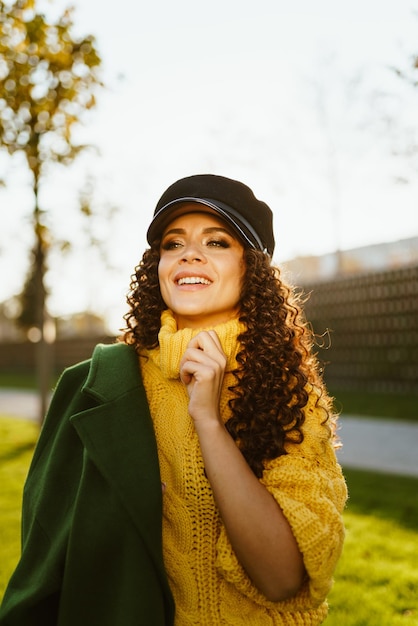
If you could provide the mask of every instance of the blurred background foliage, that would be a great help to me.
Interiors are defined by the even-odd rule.
[[[72,10],[66,9],[53,24],[39,11],[36,0],[18,0],[12,4],[0,3],[0,79],[2,83],[0,94],[0,145],[12,156],[20,152],[32,176],[33,204],[33,246],[27,276],[20,299],[21,311],[17,321],[26,329],[33,327],[39,330],[38,350],[39,354],[37,366],[42,403],[41,412],[45,411],[47,390],[50,373],[47,342],[45,336],[45,325],[47,320],[45,276],[48,265],[48,254],[54,243],[54,234],[48,222],[48,212],[42,204],[42,189],[53,175],[55,164],[67,165],[88,147],[74,140],[74,128],[83,122],[84,114],[95,106],[97,89],[102,86],[99,71],[101,60],[92,35],[77,39],[72,35],[73,23]],[[89,216],[88,204],[84,199],[79,208]]]

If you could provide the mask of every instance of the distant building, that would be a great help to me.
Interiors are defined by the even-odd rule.
[[[371,245],[348,250],[343,250],[319,256],[298,257],[280,264],[286,274],[294,284],[301,284],[331,280],[339,276],[345,276],[384,270],[395,269],[408,266],[418,265],[418,237],[414,237],[397,241]]]

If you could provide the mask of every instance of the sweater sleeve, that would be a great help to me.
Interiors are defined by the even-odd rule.
[[[327,414],[316,391],[312,389],[305,410],[305,421],[303,427],[304,440],[301,444],[291,443],[287,444],[287,453],[267,463],[261,482],[273,496],[286,516],[303,556],[307,576],[307,580],[297,596],[284,602],[293,608],[299,608],[301,601],[306,606],[316,607],[323,603],[332,586],[332,577],[342,550],[344,535],[344,528],[342,514],[347,497],[346,484],[333,447],[330,428],[326,421]],[[222,529],[218,544],[217,564],[225,577],[247,595],[264,604],[262,597],[254,588],[234,555],[224,529]]]

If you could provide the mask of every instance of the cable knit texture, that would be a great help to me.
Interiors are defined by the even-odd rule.
[[[206,477],[197,435],[187,409],[188,399],[186,388],[179,379],[180,360],[191,338],[200,331],[188,329],[177,331],[175,320],[169,310],[162,313],[162,325],[159,337],[159,347],[146,352],[140,360],[145,386],[156,434],[162,479],[166,486],[164,494],[163,543],[165,563],[176,606],[176,626],[209,626],[232,625],[261,626],[286,625],[316,625],[322,623],[327,613],[326,597],[332,585],[332,576],[342,548],[344,530],[341,515],[347,496],[345,482],[330,441],[329,428],[324,422],[326,414],[318,399],[318,393],[311,387],[306,412],[303,444],[288,444],[287,454],[268,463],[261,481],[277,501],[290,523],[304,558],[308,578],[297,596],[287,601],[274,603],[267,600],[253,585],[235,556],[215,504],[209,483]],[[224,423],[230,416],[228,387],[235,382],[231,371],[236,367],[236,355],[239,349],[237,338],[244,327],[235,319],[215,328],[228,359],[220,408]]]

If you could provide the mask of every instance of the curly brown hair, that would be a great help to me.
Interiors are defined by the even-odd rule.
[[[241,348],[237,356],[238,368],[233,372],[236,382],[230,389],[235,397],[229,401],[232,414],[225,427],[237,444],[256,476],[262,477],[265,462],[286,453],[285,442],[289,440],[298,443],[303,441],[302,427],[304,420],[304,408],[308,402],[307,382],[314,384],[325,398],[324,404],[330,417],[332,401],[326,393],[316,358],[312,351],[313,335],[303,317],[300,298],[293,289],[282,281],[279,269],[273,266],[265,253],[246,247],[244,254],[246,269],[241,290],[239,319],[246,325],[246,330],[239,337]],[[142,348],[150,349],[157,346],[161,314],[166,307],[161,295],[158,278],[159,246],[155,244],[145,252],[132,277],[131,288],[127,300],[130,310],[125,316],[127,327],[121,339],[126,343],[134,346],[139,355]]]

